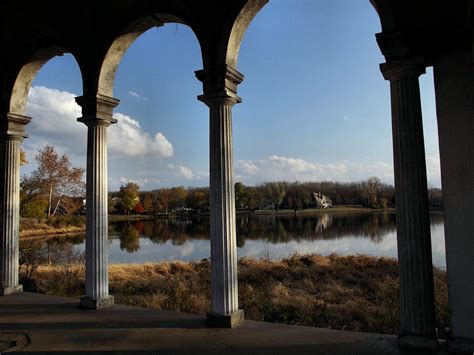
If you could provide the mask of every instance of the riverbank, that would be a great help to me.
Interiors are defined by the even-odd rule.
[[[35,218],[20,218],[20,238],[29,238],[67,235],[73,235],[85,232],[85,216],[78,216],[72,215],[68,216],[55,217],[51,220]],[[327,209],[282,210],[266,210],[244,211],[237,211],[237,215],[264,215],[269,216],[273,215],[286,216],[297,216],[302,215],[306,216],[330,213],[335,214],[374,213],[384,212],[389,213],[395,212],[395,209],[371,209],[358,206],[337,206]],[[144,214],[134,215],[125,215],[109,214],[109,222],[121,222],[147,220],[157,220],[181,218],[209,218],[209,211],[197,213],[163,213],[155,215],[148,215]]]
[[[290,209],[282,209],[276,210],[272,209],[258,210],[238,210],[235,212],[239,215],[247,214],[256,215],[315,215],[325,213],[361,213],[384,212],[389,212],[387,213],[395,212],[395,208],[377,209],[369,208],[357,205],[342,205],[338,206],[335,206],[331,208],[312,208],[296,210]],[[177,218],[184,217],[188,218],[197,217],[209,217],[209,211],[204,211],[198,212],[161,213],[154,215],[140,214],[142,215],[121,215],[113,214],[109,215],[109,221],[117,221],[158,219]]]
[[[388,213],[395,212],[395,208],[377,209],[373,209],[360,206],[342,206],[335,206],[331,208],[312,208],[297,210],[281,209],[277,211],[273,210],[266,210],[244,211],[237,211],[237,213],[246,213],[258,215],[273,215],[271,214],[280,215],[314,215],[326,213],[355,213],[390,212]]]
[[[245,258],[239,259],[239,303],[248,319],[271,322],[380,333],[397,334],[399,325],[398,286],[398,263],[396,259],[360,255],[346,256],[295,255],[280,261],[260,260]],[[112,264],[109,269],[110,290],[118,303],[152,308],[204,314],[210,310],[210,261],[204,261],[188,263],[178,262],[150,264]],[[26,288],[36,292],[67,296],[81,296],[84,292],[84,263],[68,263],[61,265],[40,265],[34,268],[22,267],[21,272],[22,281]],[[438,329],[442,337],[448,320],[446,272],[435,268],[434,274],[436,306]]]
[[[73,235],[85,232],[85,218],[81,216],[73,216],[77,218],[70,219],[59,218],[49,221],[47,219],[25,218],[20,218],[20,229],[19,234],[22,239],[50,236],[69,235]]]

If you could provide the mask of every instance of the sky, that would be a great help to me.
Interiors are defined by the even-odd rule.
[[[235,180],[250,185],[271,181],[359,181],[376,175],[384,182],[393,184],[392,144],[389,83],[383,79],[378,66],[385,61],[375,41],[375,34],[381,30],[378,17],[368,0],[271,0],[254,19],[243,39],[237,69],[246,76],[238,91],[244,102],[233,108],[234,156]],[[202,84],[194,77],[194,71],[203,69],[199,45],[191,29],[183,25],[167,24],[146,32],[135,41],[123,57],[115,79],[114,97],[121,100],[114,113],[119,122],[108,129],[108,157],[109,190],[113,190],[130,181],[137,182],[143,190],[175,186],[209,186],[209,109],[195,98],[202,93]],[[28,174],[36,168],[34,156],[45,144],[54,144],[58,151],[69,155],[74,166],[86,166],[86,126],[76,120],[82,113],[73,98],[82,94],[81,73],[72,55],[66,54],[49,61],[37,75],[30,91],[26,113],[33,118],[27,129],[29,137],[23,144],[29,163],[22,168],[22,174]],[[428,68],[427,73],[420,78],[428,181],[431,186],[440,187],[439,155],[432,70]]]

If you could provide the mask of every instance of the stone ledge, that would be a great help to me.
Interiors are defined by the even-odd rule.
[[[224,315],[211,312],[207,313],[206,325],[210,327],[227,328],[233,328],[243,323],[244,321],[244,311],[240,309],[229,315]]]
[[[92,299],[92,298],[88,296],[83,296],[85,297],[81,297],[80,304],[80,308],[85,309],[99,309],[108,307],[114,305],[114,298],[113,296],[109,296],[105,298],[99,299]]]
[[[398,342],[401,349],[411,350],[415,350],[434,351],[438,350],[438,343],[437,338],[425,336],[406,335],[404,336],[399,336]]]
[[[448,352],[459,353],[473,353],[474,355],[474,339],[461,338],[453,337],[448,337],[447,344],[447,346]]]
[[[23,292],[23,285],[18,285],[14,286],[0,287],[0,296],[5,296],[9,295],[16,294]]]

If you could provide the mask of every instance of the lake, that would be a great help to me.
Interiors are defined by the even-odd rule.
[[[395,214],[377,212],[344,214],[328,212],[310,215],[267,215],[239,214],[236,219],[238,252],[238,257],[248,257],[278,259],[297,253],[317,253],[323,255],[337,253],[341,255],[364,254],[379,256],[397,257],[396,227]],[[151,220],[111,222],[109,226],[109,262],[114,263],[137,263],[179,260],[184,261],[193,261],[209,258],[210,254],[209,231],[209,217],[197,217],[195,218],[177,218],[165,220]],[[57,237],[40,240],[22,240],[20,243],[23,259],[33,258],[50,260],[53,262],[77,256],[84,251],[84,235],[72,237]],[[431,228],[433,264],[445,269],[444,227],[442,214],[431,214]]]

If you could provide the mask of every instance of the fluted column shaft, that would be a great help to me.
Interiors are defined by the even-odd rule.
[[[7,128],[6,132],[0,134],[0,217],[1,251],[0,274],[1,280],[0,291],[0,295],[6,295],[22,292],[22,287],[19,283],[19,237],[20,207],[20,147],[24,137],[26,137],[24,130],[24,126],[30,121],[29,117],[11,114],[7,114],[6,123]]]
[[[19,257],[19,203],[20,181],[20,147],[23,137],[15,135],[4,134],[0,137],[1,141],[0,143],[1,165],[2,167],[0,179],[1,197],[0,195],[2,245],[1,246],[2,250],[1,271],[1,294],[6,294],[20,292],[21,288],[18,277]]]
[[[79,120],[88,126],[87,147],[86,196],[86,295],[81,300],[81,307],[93,309],[102,308],[113,304],[113,296],[109,296],[108,273],[108,188],[107,165],[107,127],[116,122],[112,117],[112,109],[116,104],[112,98],[91,99],[77,98],[76,101],[83,106],[83,113],[87,113]],[[98,107],[97,111],[89,112],[91,107]],[[104,105],[107,110],[104,114]]]
[[[232,107],[236,101],[232,99],[214,99],[208,102],[210,109],[210,184],[211,252],[212,274],[212,312],[225,315],[232,314],[238,310],[237,263],[237,254],[235,208],[232,131]]]
[[[436,348],[433,278],[426,170],[420,94],[418,78],[424,71],[424,65],[416,62],[401,63],[381,65],[385,79],[390,80],[392,115],[393,150],[397,214],[397,237],[400,281],[400,345],[409,347]]]
[[[237,250],[235,210],[235,199],[232,132],[232,107],[241,100],[236,94],[236,85],[242,81],[243,76],[234,69],[227,67],[214,71],[204,71],[196,72],[197,77],[204,83],[205,94],[198,98],[210,108],[210,223],[211,259],[212,310],[208,315],[208,324],[214,326],[233,327],[243,322],[243,311],[238,308]]]
[[[87,257],[86,262],[86,296],[92,299],[104,299],[109,296],[108,287],[108,271],[107,267],[108,253],[108,200],[107,196],[108,192],[107,181],[107,126],[102,124],[90,123],[88,127],[87,160],[87,180],[86,203],[86,253]]]

